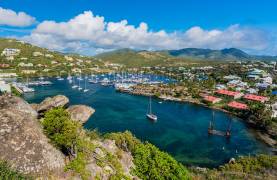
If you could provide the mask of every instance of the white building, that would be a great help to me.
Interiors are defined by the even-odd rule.
[[[6,78],[17,77],[17,74],[15,73],[0,73],[0,78]]]
[[[9,56],[15,56],[20,54],[20,49],[6,48],[2,51],[1,56],[11,57]]]
[[[38,56],[43,56],[43,53],[39,52],[33,52],[33,56],[37,57]]]
[[[0,81],[0,92],[4,92],[11,93],[11,86],[10,85],[5,83],[5,81]]]
[[[45,57],[51,58],[55,57],[51,54],[45,54]]]
[[[17,65],[20,67],[33,67],[33,64],[31,63],[24,63],[22,62]]]
[[[272,84],[272,78],[268,76],[268,77],[263,78],[261,79],[263,83]]]
[[[273,118],[277,118],[277,102],[274,102],[276,103],[272,105],[272,112],[273,110],[272,116]]]

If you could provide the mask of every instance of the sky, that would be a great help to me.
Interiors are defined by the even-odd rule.
[[[228,48],[239,48],[251,54],[268,55],[277,55],[277,0],[268,0],[264,1],[258,0],[173,0],[0,0],[0,37],[10,37],[22,40],[43,47],[53,50],[91,55],[107,51],[124,48],[129,48],[141,50],[162,50],[166,49],[199,48],[219,49]]]

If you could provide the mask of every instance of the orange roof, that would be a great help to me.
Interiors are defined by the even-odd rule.
[[[246,99],[258,101],[263,102],[268,100],[268,98],[263,96],[260,96],[252,94],[247,94],[243,97]]]
[[[238,109],[244,109],[242,110],[247,109],[248,109],[248,106],[245,104],[234,101],[231,102],[227,104],[229,105],[227,106]]]
[[[240,94],[240,92],[230,91],[222,89],[218,90],[217,89],[216,93],[230,96],[235,96],[239,94]]]
[[[215,96],[206,96],[205,95],[204,100],[211,102],[219,100],[221,100],[221,98],[213,97]]]

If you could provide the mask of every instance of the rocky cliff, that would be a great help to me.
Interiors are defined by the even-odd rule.
[[[26,102],[22,99],[17,97],[4,96],[0,96],[0,142],[1,146],[0,151],[0,159],[8,161],[12,166],[21,172],[29,174],[42,174],[52,172],[57,172],[62,171],[65,165],[64,160],[64,155],[50,144],[48,139],[43,133],[41,126],[37,118],[37,112]]]
[[[51,173],[51,178],[58,179],[68,179],[73,178],[78,179],[82,178],[77,174],[71,171],[65,172],[65,167],[69,162],[67,157],[53,145],[43,132],[43,128],[40,122],[43,120],[44,113],[55,107],[67,107],[69,102],[68,98],[60,95],[46,99],[39,104],[33,104],[31,105],[19,97],[9,96],[0,96],[0,161],[6,161],[15,169],[22,173],[31,175],[35,177],[48,177]],[[111,163],[111,156],[113,162],[117,162],[120,166],[122,171],[127,177],[139,179],[131,175],[131,169],[134,168],[133,159],[131,153],[123,151],[117,147],[114,140],[97,138],[91,140],[91,142],[95,148],[91,154],[85,169],[89,171],[90,179],[94,179],[97,177],[101,179],[108,179],[113,175],[117,174],[118,168],[114,168],[114,163]],[[93,108],[82,105],[76,105],[70,106],[66,109],[73,121],[79,121],[81,124],[86,122],[95,111]],[[81,133],[85,134],[87,132],[83,129],[79,129]],[[117,155],[120,151],[120,157]]]

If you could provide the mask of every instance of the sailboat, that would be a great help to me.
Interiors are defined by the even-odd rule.
[[[73,84],[72,88],[74,89],[78,87],[75,83],[74,80],[74,78],[72,78],[72,82]]]
[[[58,77],[57,75],[57,80],[60,81],[64,80],[65,79],[61,77],[61,72]]]
[[[157,116],[156,115],[152,113],[152,99],[150,95],[149,100],[149,106],[148,113],[146,115],[148,119],[155,121],[157,120]]]
[[[80,78],[79,80],[79,84],[78,89],[79,91],[83,89],[81,86],[80,82]]]
[[[88,89],[87,88],[87,79],[85,77],[85,85],[84,92],[88,92],[90,90]]]

